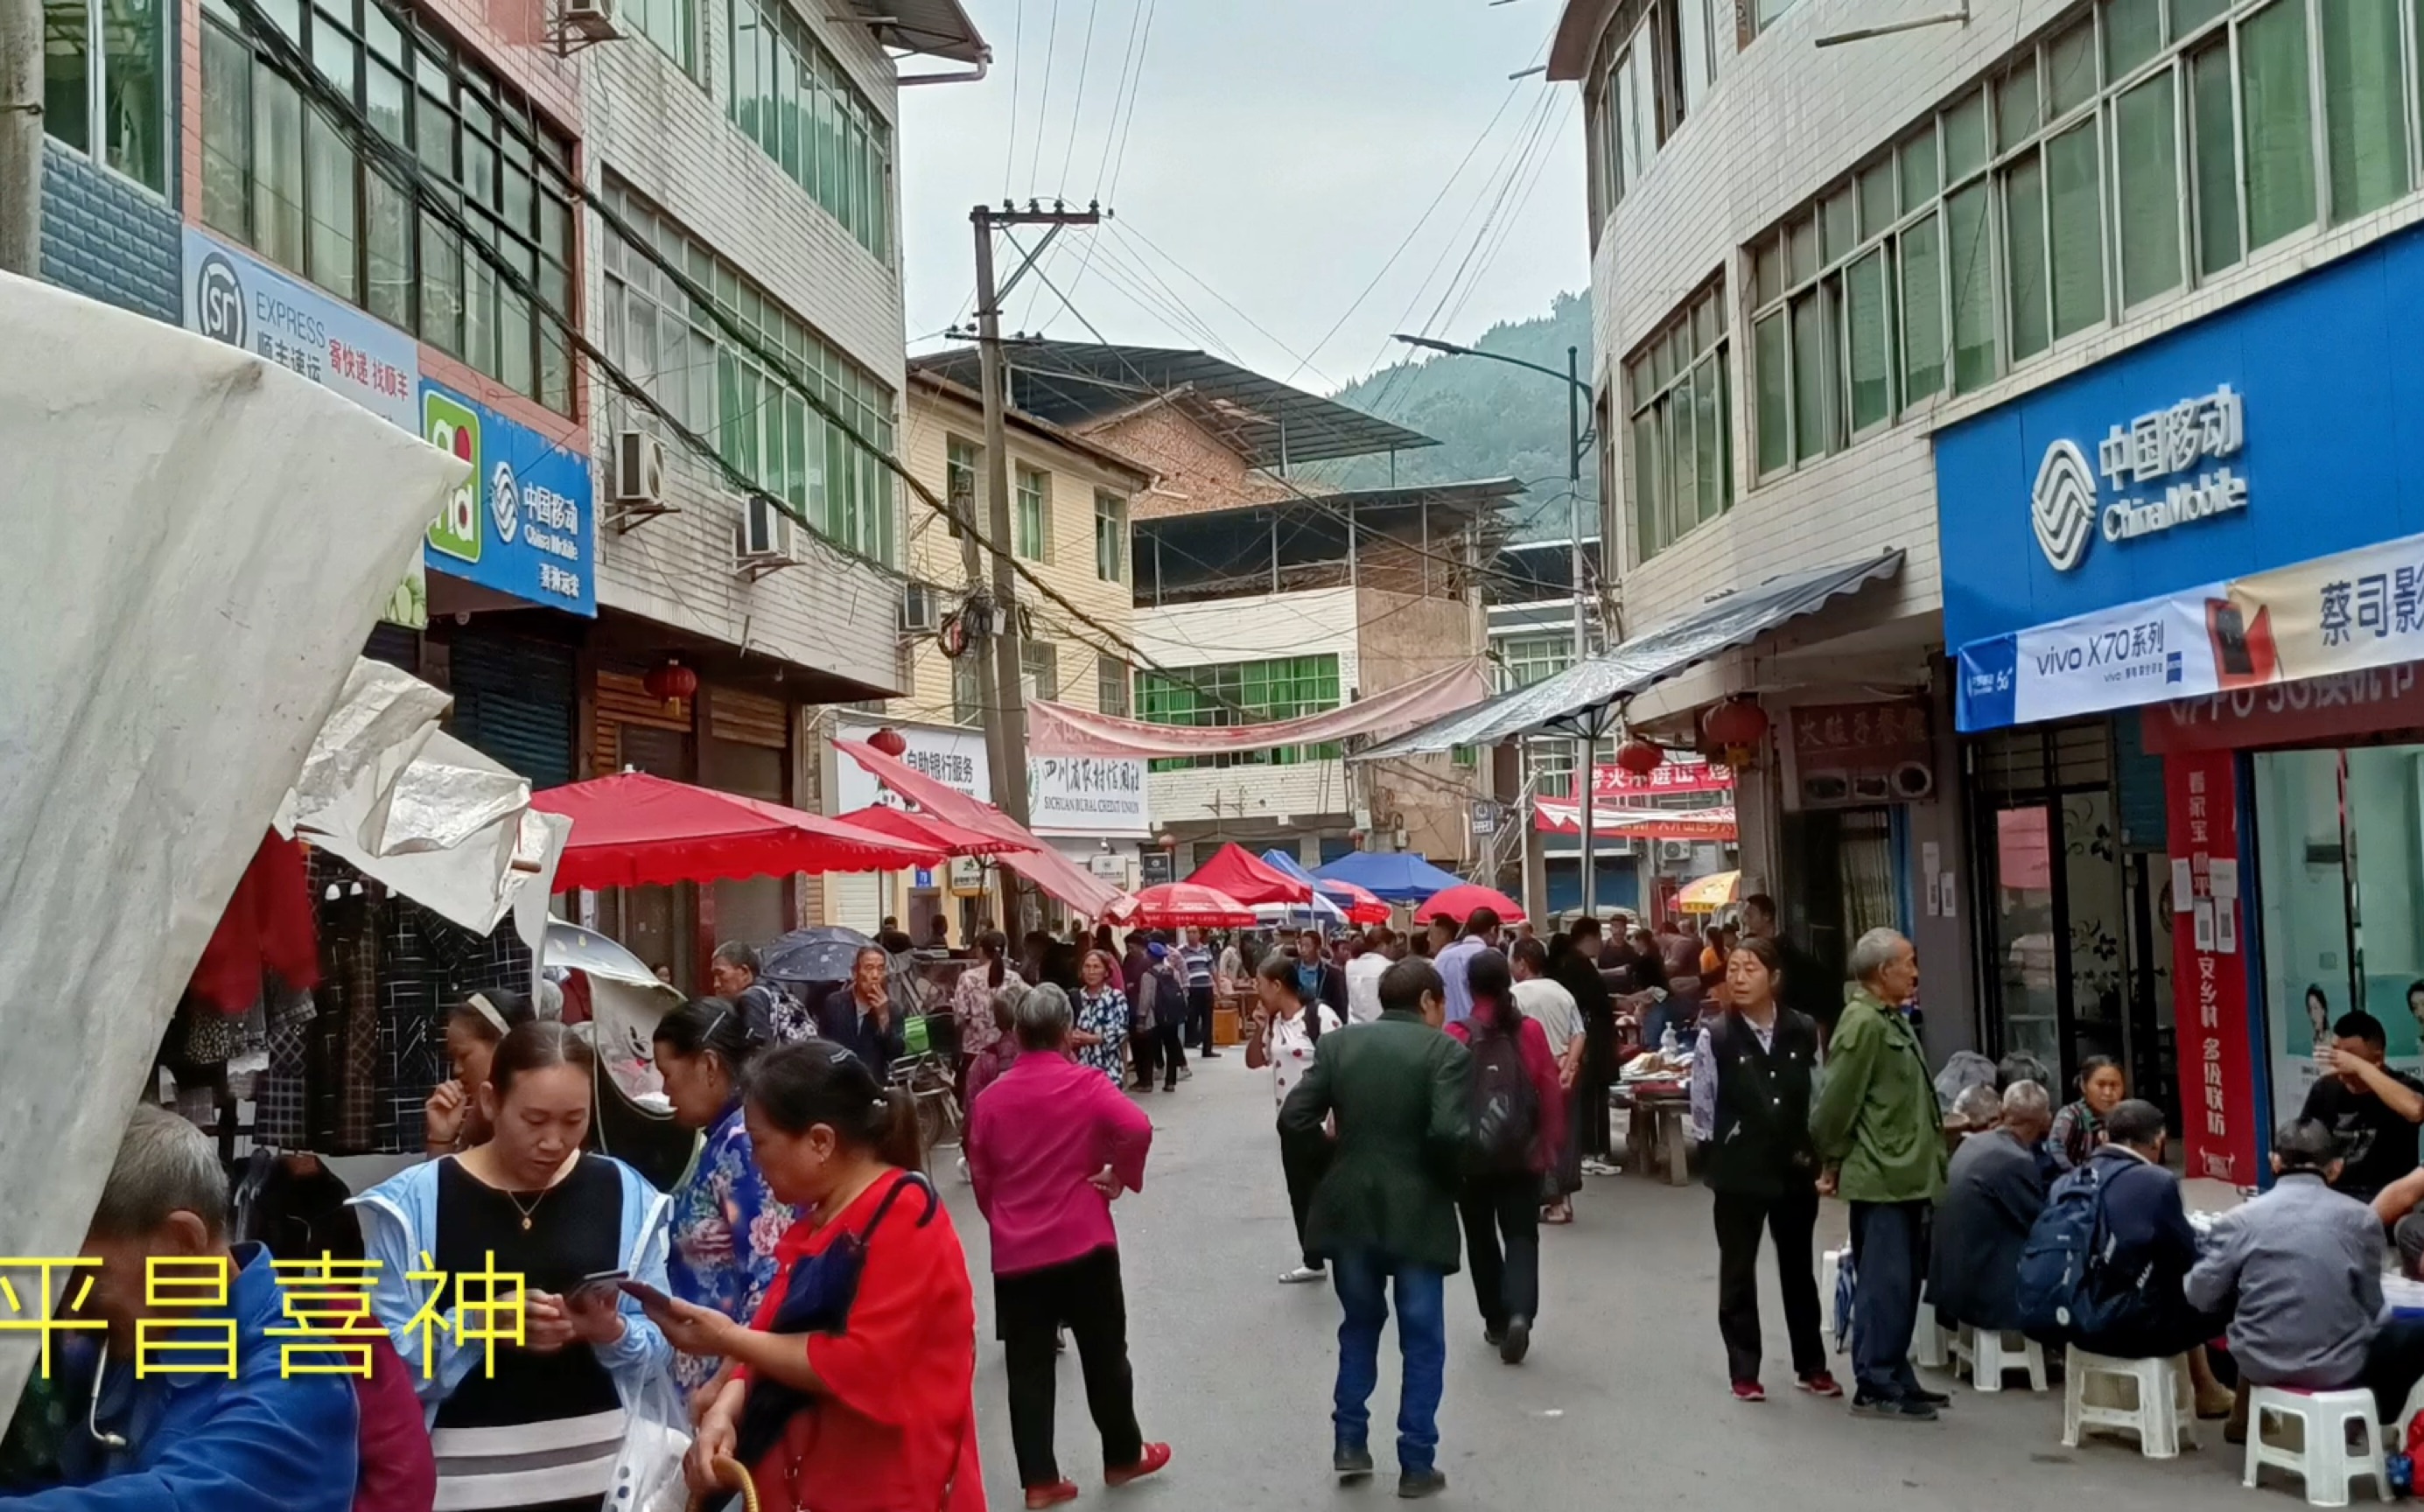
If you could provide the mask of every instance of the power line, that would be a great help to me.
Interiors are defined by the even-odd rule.
[[[1017,0],[1014,21],[1010,72],[1012,85],[1009,114],[1004,133],[1005,153],[1003,189],[1006,196],[1015,187],[1014,174],[1016,130],[1023,56],[1023,27],[1025,0]]]
[[[1057,28],[1060,0],[1053,0],[1045,46],[1045,64],[1038,105],[1038,118],[1029,182],[1032,191],[1036,177],[1040,173],[1043,140],[1047,122],[1052,82],[1057,47]]]
[[[1090,72],[1092,44],[1100,0],[1090,0],[1084,39],[1081,48],[1080,70],[1072,108],[1072,119],[1062,166],[1056,187],[1056,192],[1066,192],[1069,171],[1082,119],[1082,108],[1087,79]]]

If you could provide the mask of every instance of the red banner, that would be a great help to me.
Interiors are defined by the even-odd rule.
[[[2240,838],[2234,757],[2224,751],[2169,755],[2164,763],[2174,875],[2175,998],[2187,1171],[2246,1187],[2259,1181],[2247,980],[2247,917],[2241,907]],[[2188,898],[2179,898],[2177,884],[2184,860],[2190,884]],[[2217,862],[2225,886],[2215,890]]]
[[[1638,775],[1615,765],[1595,766],[1592,784],[1599,798],[1650,794],[1731,791],[1736,782],[1731,768],[1709,761],[1696,753],[1670,751],[1666,761],[1647,774]]]
[[[2424,726],[2424,679],[2417,676],[2418,664],[2413,662],[2266,686],[2236,689],[2199,698],[2179,700],[2145,708],[2141,714],[2143,746],[2150,753],[2250,749],[2287,744],[2328,741]]]

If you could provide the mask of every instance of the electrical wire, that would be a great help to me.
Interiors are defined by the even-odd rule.
[[[1045,45],[1045,64],[1040,93],[1037,122],[1029,177],[1029,192],[1033,192],[1037,176],[1040,172],[1044,135],[1047,124],[1057,45],[1057,30],[1060,0],[1053,0]]]
[[[1072,110],[1072,119],[1063,161],[1055,192],[1065,193],[1082,119],[1082,109],[1087,80],[1090,72],[1092,44],[1100,0],[1089,0],[1087,22],[1081,50],[1080,66]]]

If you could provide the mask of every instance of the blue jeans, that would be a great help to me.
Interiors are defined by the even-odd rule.
[[[1368,1445],[1370,1416],[1367,1403],[1378,1384],[1379,1338],[1389,1316],[1388,1285],[1393,1280],[1403,1367],[1397,1448],[1400,1472],[1425,1473],[1434,1468],[1438,1438],[1436,1417],[1443,1392],[1446,1343],[1443,1311],[1444,1272],[1401,1262],[1374,1250],[1359,1250],[1332,1256],[1332,1283],[1343,1309],[1333,1416],[1337,1443],[1360,1448]]]

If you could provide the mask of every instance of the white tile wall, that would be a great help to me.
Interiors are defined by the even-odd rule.
[[[730,263],[900,395],[906,348],[897,243],[888,259],[873,257],[731,122],[712,85],[728,66],[730,0],[697,0],[707,83],[687,75],[649,40],[637,36],[584,53],[584,174],[595,190],[611,172]],[[897,685],[898,582],[802,535],[805,564],[750,585],[731,572],[739,505],[710,466],[678,444],[667,445],[682,513],[662,517],[623,535],[602,530],[598,581],[600,603],[880,688]],[[888,120],[897,120],[894,69],[864,28],[833,22],[834,6],[795,8]],[[602,496],[611,480],[613,437],[625,422],[618,398],[603,383],[595,386]],[[587,218],[584,300],[594,339],[603,303],[596,247],[601,226]]]

